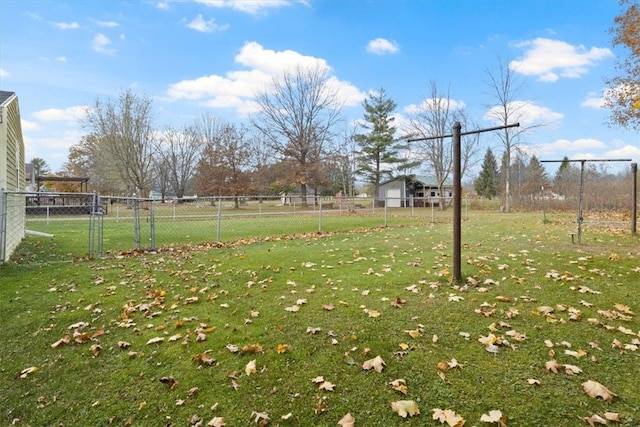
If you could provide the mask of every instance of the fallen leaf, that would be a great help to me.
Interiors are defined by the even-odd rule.
[[[379,355],[374,358],[366,361],[362,364],[362,368],[365,370],[369,370],[373,369],[380,374],[386,365],[384,361]]]
[[[267,413],[263,412],[258,412],[252,411],[251,417],[255,417],[254,421],[258,426],[262,427],[268,425],[270,419]]]
[[[159,343],[163,342],[165,338],[163,337],[156,337],[147,341],[147,345]]]
[[[480,421],[484,422],[493,423],[497,423],[499,427],[500,426],[506,426],[506,418],[503,418],[502,413],[500,410],[492,410],[487,414],[483,414],[481,417]]]
[[[393,412],[395,412],[400,416],[404,418],[408,416],[412,416],[419,415],[420,411],[418,406],[415,401],[411,400],[402,400],[400,401],[395,401],[391,402],[391,407]]]
[[[247,376],[248,376],[257,372],[256,367],[256,359],[254,359],[247,363],[247,364],[245,367],[245,372]]]
[[[607,420],[596,414],[595,414],[590,417],[585,417],[581,419],[590,425],[590,426],[594,427],[596,424],[607,425]]]
[[[173,376],[167,376],[166,377],[162,377],[158,380],[162,383],[169,385],[171,390],[175,389],[177,387],[178,383]]]
[[[288,344],[278,344],[277,347],[277,352],[278,354],[282,354],[285,353],[291,349],[291,346]]]
[[[585,391],[589,396],[595,398],[600,397],[604,400],[610,403],[612,402],[614,397],[617,396],[615,393],[611,392],[608,388],[601,384],[593,380],[589,380],[581,384]]]
[[[215,417],[207,423],[207,426],[210,427],[225,427],[226,425],[224,417]]]
[[[461,416],[457,414],[453,411],[448,409],[444,410],[437,408],[433,410],[433,417],[432,415],[433,420],[440,421],[441,424],[447,423],[451,427],[461,427],[465,424],[465,420]]]
[[[355,425],[355,418],[350,414],[352,413],[347,413],[344,417],[339,420],[337,424],[342,427],[354,427]]]
[[[25,378],[30,374],[37,371],[38,369],[38,367],[33,366],[22,370],[16,377],[17,378]]]
[[[392,388],[394,390],[406,395],[408,391],[408,388],[404,379],[396,379],[396,380],[389,382],[389,384]]]

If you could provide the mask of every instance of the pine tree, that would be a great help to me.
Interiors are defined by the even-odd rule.
[[[484,158],[481,171],[478,177],[474,183],[474,188],[478,195],[490,199],[496,196],[499,183],[499,173],[496,159],[490,148],[488,148]]]
[[[363,104],[365,111],[363,127],[368,133],[358,134],[354,137],[360,148],[358,160],[358,173],[374,186],[374,197],[378,197],[379,185],[384,178],[391,178],[394,170],[407,169],[416,166],[418,162],[411,162],[400,155],[404,147],[400,143],[395,137],[396,128],[392,125],[394,118],[392,114],[396,107],[396,103],[386,95],[383,88],[377,93],[371,94],[369,98],[364,100]]]

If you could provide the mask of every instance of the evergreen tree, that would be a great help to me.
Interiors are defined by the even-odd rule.
[[[383,88],[377,93],[371,94],[369,98],[364,100],[363,105],[365,111],[364,122],[361,126],[368,132],[353,136],[360,148],[358,160],[358,173],[374,186],[374,197],[378,197],[380,182],[385,178],[391,178],[395,170],[407,169],[416,166],[417,162],[411,162],[401,156],[401,152],[404,148],[395,137],[396,128],[392,125],[394,118],[392,114],[396,107],[396,103],[386,95]]]
[[[537,157],[533,155],[528,164],[524,175],[525,181],[522,190],[523,195],[532,197],[541,193],[542,189],[548,182],[548,177],[546,171]]]
[[[474,183],[474,188],[478,195],[490,199],[496,196],[499,183],[499,172],[496,159],[490,148],[488,148],[484,158],[481,171],[478,177]]]

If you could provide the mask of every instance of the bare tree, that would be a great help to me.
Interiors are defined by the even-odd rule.
[[[486,71],[488,78],[487,85],[492,92],[494,102],[490,107],[486,117],[503,127],[521,121],[526,112],[527,103],[517,101],[525,82],[518,78],[507,62],[499,58],[498,72]],[[504,150],[504,162],[510,166],[514,149],[519,151],[521,142],[520,138],[523,133],[535,127],[541,126],[541,124],[536,124],[515,128],[506,128],[497,133]],[[511,183],[510,168],[506,167],[503,178],[505,185],[504,194],[505,200],[504,211],[509,213],[511,200]]]
[[[449,89],[444,94],[440,91],[435,83],[430,82],[430,97],[424,100],[409,116],[409,122],[404,130],[416,138],[431,138],[450,134],[453,124],[457,121],[466,125],[467,118],[463,108],[451,99]],[[439,204],[442,209],[446,209],[444,185],[453,172],[453,156],[451,138],[440,137],[415,142],[412,151],[415,156],[425,162],[430,171],[435,177],[441,199]],[[476,160],[478,149],[478,138],[471,136],[464,139],[461,153],[463,157],[461,166],[463,174],[467,167],[471,166]]]
[[[179,130],[168,127],[164,130],[160,142],[158,152],[162,162],[162,167],[166,169],[158,172],[165,174],[169,185],[178,199],[182,199],[186,193],[190,185],[195,172],[196,164],[203,147],[203,139],[199,137],[197,126],[191,125]]]
[[[239,207],[239,197],[251,193],[252,151],[251,140],[248,136],[248,132],[246,128],[224,123],[213,118],[204,116],[201,128],[204,132],[206,142],[197,165],[196,189],[207,194],[212,194],[234,196],[235,208]]]
[[[303,204],[307,204],[307,187],[320,165],[327,146],[331,143],[334,136],[334,128],[341,119],[341,106],[336,89],[330,85],[327,72],[320,67],[306,70],[299,68],[294,72],[287,72],[280,78],[273,77],[272,89],[265,89],[257,95],[256,100],[260,110],[252,119],[252,123],[264,137],[270,148],[284,159],[293,160],[295,166],[291,172],[296,183],[300,185]]]
[[[120,177],[133,191],[141,195],[148,191],[153,178],[153,158],[156,145],[153,126],[152,101],[149,97],[136,95],[130,90],[120,93],[117,101],[96,99],[92,107],[86,109],[85,125],[99,141],[107,146],[110,153],[117,166]]]
[[[98,192],[104,194],[121,194],[126,188],[126,183],[121,179],[116,166],[117,163],[112,156],[107,144],[102,141],[100,137],[92,134],[83,136],[80,141],[70,147],[67,162],[62,166],[69,175],[91,177],[91,187]]]

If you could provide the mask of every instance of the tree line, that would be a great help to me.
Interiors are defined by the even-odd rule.
[[[443,195],[444,185],[451,176],[453,163],[450,138],[436,137],[449,134],[454,122],[460,122],[465,130],[477,127],[462,105],[451,98],[449,90],[430,82],[428,95],[407,113],[408,117],[399,127],[395,121],[396,104],[383,88],[371,93],[363,102],[364,116],[353,125],[347,123],[342,111],[344,103],[326,70],[298,68],[273,77],[271,85],[255,95],[255,112],[242,124],[228,123],[207,112],[182,127],[158,127],[151,97],[128,90],[113,98],[98,98],[87,108],[83,124],[88,133],[71,147],[61,174],[90,177],[92,189],[104,194],[147,196],[151,189],[180,199],[188,194],[233,196],[284,193],[299,190],[304,203],[309,194],[336,194],[355,195],[355,182],[368,182],[374,197],[384,180],[422,173],[434,176]],[[570,197],[556,177],[550,181],[536,157],[524,158],[522,149],[529,131],[546,123],[531,123],[519,128],[508,128],[496,133],[502,156],[500,167],[488,150],[481,172],[474,184],[477,193],[489,198],[502,196],[505,210],[509,212],[511,201],[536,200],[535,194],[551,182],[556,193],[563,197]],[[640,47],[637,36],[639,10],[637,0],[621,0],[623,9],[611,29],[614,45],[630,49],[629,57],[618,62],[619,77],[611,78],[607,101],[613,123],[636,129],[640,116],[638,82]],[[505,61],[500,60],[496,70],[485,70],[490,99],[487,116],[498,126],[520,121],[526,104],[518,100],[524,84]],[[462,142],[462,177],[479,162],[479,135],[466,135]],[[590,167],[589,173],[612,179],[611,175]],[[409,145],[406,140],[428,138]],[[574,170],[569,164],[563,170]]]

